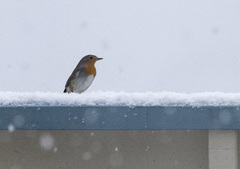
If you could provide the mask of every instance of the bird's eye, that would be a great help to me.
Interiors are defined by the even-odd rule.
[[[90,59],[93,59],[93,57],[90,57]]]

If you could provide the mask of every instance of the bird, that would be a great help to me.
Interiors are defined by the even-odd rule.
[[[92,83],[96,75],[96,70],[95,65],[96,61],[104,59],[102,58],[98,58],[97,56],[90,54],[92,55],[87,55],[82,58],[77,65],[68,79],[65,86],[64,93],[73,93],[71,92],[77,93],[81,93],[88,89],[88,88]]]

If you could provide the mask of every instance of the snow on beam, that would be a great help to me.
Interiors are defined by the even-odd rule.
[[[21,129],[87,129],[132,130],[137,129],[141,130],[164,129],[236,129],[240,129],[240,94],[222,93],[204,93],[186,94],[165,92],[157,93],[149,92],[145,93],[103,92],[95,92],[79,94],[48,93],[38,92],[27,93],[5,92],[0,92],[0,129],[8,130]]]
[[[36,92],[27,92],[23,93],[15,92],[0,92],[0,106],[94,106],[98,105],[117,106],[121,105],[122,106],[192,106],[196,107],[203,106],[240,106],[240,93],[222,93],[218,92],[212,93],[199,93],[187,94],[183,93],[163,92],[155,93],[151,92],[141,93],[110,92],[94,92],[79,94],[52,93]]]

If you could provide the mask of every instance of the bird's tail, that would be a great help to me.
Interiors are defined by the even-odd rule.
[[[62,92],[64,93],[68,92],[67,91],[65,87],[65,90]]]

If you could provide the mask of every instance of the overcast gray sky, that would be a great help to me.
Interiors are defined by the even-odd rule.
[[[1,0],[0,5],[0,91],[23,91],[63,92],[66,81],[81,58],[88,54],[94,54],[105,59],[96,63],[97,75],[92,85],[87,91],[121,91],[132,92],[159,91],[186,92],[210,92],[214,91],[229,92],[240,92],[240,1],[236,0],[148,0],[84,0],[54,0],[50,1],[44,0]]]

